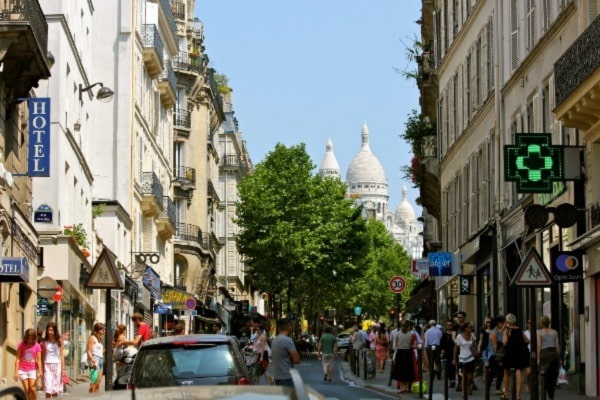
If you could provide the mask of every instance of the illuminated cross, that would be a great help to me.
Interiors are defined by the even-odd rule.
[[[562,146],[551,146],[551,134],[521,134],[515,134],[515,145],[504,145],[504,153],[505,181],[515,181],[517,184],[517,192],[524,193],[551,193],[553,189],[553,181],[564,181],[564,163]]]

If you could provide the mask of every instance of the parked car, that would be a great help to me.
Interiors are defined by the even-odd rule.
[[[255,379],[247,368],[237,342],[231,337],[223,335],[203,334],[199,335],[173,336],[152,339],[145,342],[140,348],[133,364],[128,386],[133,389],[152,387],[211,385],[246,385],[254,383]]]
[[[348,333],[341,333],[337,335],[337,346],[339,350],[347,350],[350,348],[350,344],[349,340],[350,334]]]

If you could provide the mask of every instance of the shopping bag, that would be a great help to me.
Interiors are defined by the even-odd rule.
[[[559,385],[568,385],[568,382],[566,372],[562,365],[561,367],[560,365],[559,372],[556,384]]]
[[[98,372],[97,368],[92,368],[90,372],[90,381],[93,385],[94,384],[98,381]]]
[[[411,392],[415,394],[419,394],[419,390],[420,384],[422,385],[422,393],[425,394],[427,393],[427,385],[425,381],[420,382],[418,381],[415,382],[413,382],[411,386]]]

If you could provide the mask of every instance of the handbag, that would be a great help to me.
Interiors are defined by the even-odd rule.
[[[568,385],[568,383],[566,371],[563,367],[564,366],[560,366],[559,371],[559,372],[556,384],[558,385],[565,384],[563,385]]]
[[[479,352],[477,346],[474,344],[473,343],[470,347],[470,350],[474,358],[479,358]]]
[[[502,365],[505,354],[505,347],[503,346],[499,348],[498,348],[495,354],[495,361],[500,364]]]

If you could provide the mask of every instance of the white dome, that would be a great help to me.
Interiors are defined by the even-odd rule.
[[[407,199],[407,189],[405,185],[402,190],[402,201],[397,207],[395,214],[395,219],[396,223],[405,224],[413,223],[416,219],[414,210],[413,208]]]
[[[346,177],[347,184],[352,188],[352,184],[375,184],[387,186],[384,169],[380,162],[371,151],[369,147],[369,131],[365,121],[362,130],[362,144],[361,149],[349,165]]]
[[[333,151],[333,146],[331,138],[329,138],[326,147],[326,152],[323,158],[319,171],[322,176],[329,177],[334,177],[339,178],[340,174],[340,169],[337,160]]]

